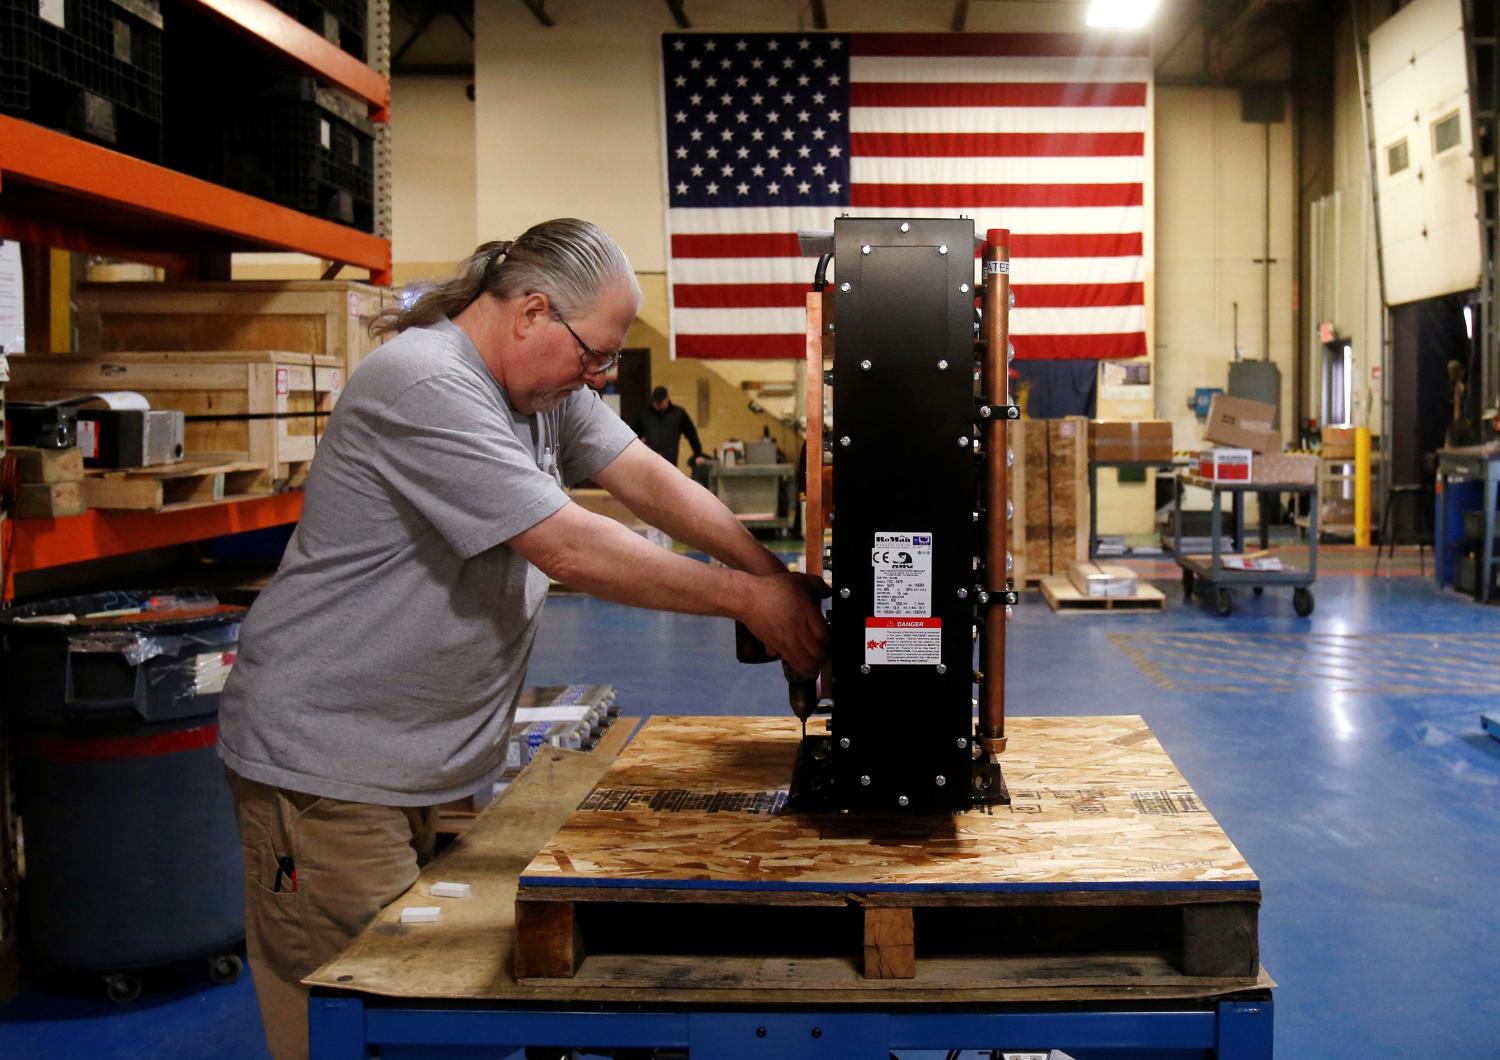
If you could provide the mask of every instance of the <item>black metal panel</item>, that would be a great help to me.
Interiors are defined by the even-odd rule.
[[[962,220],[840,219],[836,226],[837,343],[833,372],[833,639],[834,698],[829,801],[841,806],[897,809],[902,796],[911,810],[962,809],[970,804],[973,593],[982,530],[975,520],[978,467],[973,447],[975,410],[973,315],[975,271],[973,222]],[[869,642],[911,636],[905,629],[882,630],[869,622],[902,617],[940,622],[940,655],[915,650],[918,663],[870,662]],[[930,536],[930,578],[921,576],[920,545],[881,548],[884,574],[876,571],[877,534]],[[877,602],[877,579],[905,587],[904,603]],[[899,557],[917,551],[909,567]]]

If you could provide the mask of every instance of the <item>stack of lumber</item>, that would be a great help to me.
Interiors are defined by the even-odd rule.
[[[1015,461],[1011,469],[1010,493],[1017,512],[1012,524],[1012,552],[1015,557],[1014,579],[1018,587],[1051,574],[1066,576],[1073,561],[1088,559],[1089,490],[1088,485],[1088,420],[1082,416],[1047,420],[1023,420],[1011,425],[1010,438]]]
[[[14,515],[19,518],[60,517],[82,514],[88,508],[84,492],[84,466],[81,451],[74,446],[63,449],[49,449],[25,447],[11,447],[6,450],[16,461],[20,486]]]

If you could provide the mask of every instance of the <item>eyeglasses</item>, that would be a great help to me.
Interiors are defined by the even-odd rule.
[[[583,369],[588,374],[598,374],[607,372],[618,364],[622,355],[622,351],[607,352],[595,349],[584,342],[558,311],[553,309],[552,314],[569,332],[581,348],[580,358]]]

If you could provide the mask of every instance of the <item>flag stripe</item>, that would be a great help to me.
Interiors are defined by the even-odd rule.
[[[984,207],[1029,208],[1123,206],[1140,206],[1143,201],[1143,186],[1139,184],[1071,184],[1049,185],[1005,184],[854,184],[851,188],[851,203],[856,206],[915,208],[980,208]]]
[[[807,295],[811,289],[811,283],[751,284],[694,284],[680,282],[673,284],[673,306],[684,308],[805,307]]]
[[[893,83],[854,83],[850,85],[850,105],[868,107],[1110,107],[1115,106],[1144,107],[1147,101],[1147,85],[1139,82],[1041,82],[977,83],[973,82]]]
[[[1014,83],[1063,82],[1077,84],[1137,81],[1148,82],[1153,75],[1149,60],[1129,57],[1081,60],[1076,57],[968,57],[956,58],[888,56],[853,56],[850,61],[850,84],[871,83]]]
[[[679,357],[710,359],[802,359],[805,354],[805,334],[715,335],[684,333],[680,330],[676,338],[676,352]]]
[[[1095,36],[1065,33],[961,33],[957,34],[859,33],[850,36],[849,51],[850,56],[961,57],[1065,57],[1083,62],[1114,56],[1142,57],[1149,55],[1149,40],[1140,36]]]
[[[831,231],[838,216],[907,218],[911,213],[897,208],[839,208],[810,206],[777,208],[676,208],[668,213],[673,232],[700,234],[719,232],[753,233],[759,231],[794,232],[801,230]],[[990,227],[1007,228],[1015,235],[1035,233],[1112,234],[1142,232],[1145,218],[1143,207],[1100,207],[1096,208],[1019,208],[999,210],[958,209],[941,211],[940,215],[949,217],[965,212],[975,220],[976,232],[981,235]]]
[[[997,167],[994,158],[962,157],[855,157],[850,162],[850,183],[885,184],[925,183],[968,184],[989,183],[995,178]],[[1098,184],[1143,183],[1147,176],[1144,159],[1137,155],[1118,157],[1060,157],[1016,158],[1006,161],[1003,171],[1007,184]]]
[[[949,108],[872,106],[851,109],[848,116],[849,128],[852,134],[893,132],[908,135],[941,131],[966,134],[1047,133],[1143,133],[1149,125],[1146,107],[957,107]],[[809,111],[783,116],[787,123],[796,122],[800,126],[799,114],[808,113],[807,127],[820,127],[826,116]]]
[[[1143,156],[1145,134],[1138,132],[1052,133],[1048,132],[974,133],[920,133],[856,132],[851,135],[851,150],[855,156],[940,158],[955,157],[1064,157]]]
[[[1145,310],[1143,305],[1070,307],[1064,313],[1054,308],[1030,308],[1024,305],[1018,292],[1016,305],[1010,312],[1010,327],[1012,335],[1125,333],[1145,330]]]
[[[795,232],[760,232],[744,233],[726,232],[721,234],[696,234],[674,233],[672,237],[672,257],[679,260],[678,268],[691,268],[696,259],[709,259],[715,268],[739,258],[803,258]],[[1011,231],[1010,250],[1013,259],[1040,259],[1138,257],[1144,251],[1141,233],[1027,234]],[[688,275],[689,282],[698,282],[697,278]],[[824,218],[831,225],[832,218]]]
[[[673,287],[724,284],[736,286],[793,284],[805,289],[811,286],[817,258],[788,255],[780,257],[677,258],[673,264]],[[1140,256],[1080,258],[1021,258],[1012,254],[1013,285],[1119,284],[1140,283],[1144,280],[1144,266]],[[828,278],[836,278],[836,264],[830,263]]]
[[[1126,359],[1146,356],[1145,336],[1143,332],[1116,334],[1087,334],[1011,335],[1018,360],[1053,359]]]
[[[811,288],[810,282],[693,284],[678,281],[673,286],[673,305],[680,308],[803,308]],[[1144,285],[1137,282],[1120,283],[1016,284],[1012,286],[1018,307],[1038,308],[1113,307],[1144,305]]]

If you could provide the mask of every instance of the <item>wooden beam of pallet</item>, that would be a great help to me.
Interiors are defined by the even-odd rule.
[[[915,954],[914,917],[912,908],[865,908],[864,913],[864,953],[863,974],[866,979],[910,979],[916,976]]]
[[[573,978],[583,960],[584,952],[573,902],[522,901],[516,902],[516,932],[517,942],[514,973],[517,979],[537,977],[548,978]]]

